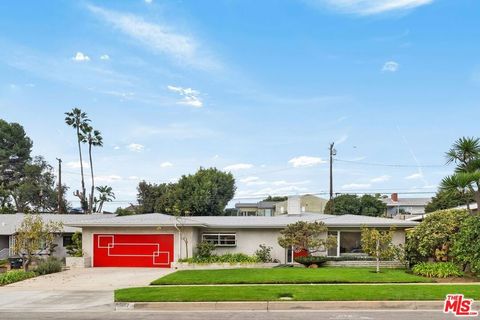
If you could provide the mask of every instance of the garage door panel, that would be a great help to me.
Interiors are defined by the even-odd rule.
[[[94,267],[170,267],[171,262],[173,261],[174,243],[172,234],[94,234]]]

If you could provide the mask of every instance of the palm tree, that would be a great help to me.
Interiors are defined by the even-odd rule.
[[[98,209],[97,207],[97,212],[102,212],[104,202],[112,202],[114,198],[115,200],[115,195],[113,191],[112,192],[112,187],[108,186],[99,186],[95,188],[99,193],[99,198],[94,202],[99,203]]]
[[[95,189],[94,178],[93,162],[92,157],[92,147],[97,146],[103,146],[103,139],[101,135],[100,131],[93,129],[90,125],[86,125],[81,135],[83,143],[88,143],[89,149],[89,158],[91,178],[91,192],[89,196],[89,205],[88,210],[90,214],[94,212],[93,206],[94,208],[94,193]]]
[[[440,188],[443,190],[451,192],[460,192],[464,198],[466,195],[467,191],[472,192],[477,203],[477,211],[480,211],[480,139],[472,137],[462,137],[455,142],[450,150],[446,154],[447,163],[455,163],[457,166],[454,174],[443,179]],[[468,209],[471,212],[468,204]]]
[[[83,140],[82,133],[90,121],[88,118],[86,113],[82,111],[78,108],[73,108],[72,111],[64,113],[66,114],[65,121],[67,125],[72,127],[76,130],[78,147],[80,161],[81,177],[81,183],[82,191],[81,193],[77,190],[75,194],[80,200],[82,208],[85,214],[88,208],[88,204],[86,200],[86,193],[84,177],[83,162],[81,146],[82,138]]]

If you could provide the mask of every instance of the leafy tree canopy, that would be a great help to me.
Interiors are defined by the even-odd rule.
[[[336,245],[336,236],[329,236],[325,237],[325,233],[327,232],[327,228],[323,222],[311,222],[299,221],[295,223],[287,225],[287,227],[280,232],[281,236],[278,238],[278,242],[281,247],[286,248],[292,247],[295,252],[299,252],[305,249],[310,254],[321,251],[326,251],[327,249]]]
[[[348,194],[344,194],[336,197],[332,200],[328,201],[325,208],[325,213],[338,215],[345,214],[363,215],[370,216],[381,216],[385,214],[386,210],[386,204],[382,202],[379,196],[365,195],[359,197],[356,195]]]
[[[386,260],[390,259],[394,257],[396,251],[394,245],[392,244],[392,240],[394,232],[394,229],[388,230],[380,230],[372,228],[363,227],[361,233],[361,241],[362,251],[368,255],[376,258],[376,273],[380,272],[380,260]]]
[[[473,194],[471,192],[467,192],[466,196],[467,200],[465,200],[465,195],[463,195],[457,191],[451,192],[453,191],[440,190],[436,194],[427,205],[425,208],[426,213],[453,208],[458,206],[465,205],[466,201],[473,202],[474,200]]]
[[[288,196],[271,196],[269,195],[268,197],[263,200],[264,201],[279,202],[286,201],[288,198]]]
[[[461,225],[460,231],[454,236],[454,244],[452,250],[453,255],[456,261],[462,263],[465,267],[469,266],[474,273],[480,274],[480,216],[471,216],[465,219]]]

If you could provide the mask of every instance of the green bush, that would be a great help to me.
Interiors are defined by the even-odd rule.
[[[28,279],[36,276],[37,275],[33,272],[26,272],[22,270],[12,270],[5,273],[1,274],[0,275],[0,286],[1,286]]]
[[[210,242],[206,241],[203,241],[196,245],[196,256],[200,258],[208,258],[212,256],[212,253],[215,249],[215,245]]]
[[[350,256],[346,255],[348,256],[330,257],[326,257],[326,260],[329,261],[376,261],[376,258],[365,255],[354,255]]]
[[[255,255],[257,257],[258,261],[265,263],[269,263],[273,261],[272,257],[271,256],[271,252],[273,248],[264,244],[261,244],[258,250],[256,250]]]
[[[35,270],[35,273],[39,275],[44,275],[58,272],[62,271],[63,265],[61,261],[54,257],[48,257],[47,259],[43,261],[38,264]]]
[[[192,258],[184,259],[179,259],[179,262],[194,263],[206,264],[211,263],[232,263],[230,264],[239,263],[255,263],[259,262],[256,256],[249,256],[245,254],[241,253],[227,253],[229,254],[217,255],[212,255],[209,257],[201,257],[197,255]]]
[[[459,277],[463,275],[458,266],[451,262],[439,262],[435,263],[431,262],[422,262],[415,265],[412,269],[414,274],[423,276],[427,277],[440,278],[455,277]]]
[[[455,235],[455,239],[452,251],[455,261],[470,269],[474,273],[480,275],[480,216],[476,215],[477,216],[471,216],[463,220],[460,231]]]
[[[302,257],[298,257],[294,258],[294,261],[303,265],[306,267],[308,267],[315,264],[315,265],[320,266],[324,264],[327,260],[327,257],[323,256],[306,256]]]

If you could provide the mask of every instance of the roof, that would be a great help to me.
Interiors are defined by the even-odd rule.
[[[388,206],[425,206],[430,202],[432,198],[399,198],[397,202],[394,201],[390,198],[384,198],[380,200],[385,203]]]
[[[71,225],[88,218],[91,222],[100,219],[111,219],[116,216],[112,215],[94,214],[93,215],[73,214],[39,214],[45,222],[52,221],[59,222],[63,222],[64,226],[64,232],[71,233],[81,230]],[[18,213],[16,214],[0,214],[0,235],[10,235],[15,234],[16,230],[21,224],[24,218],[27,214]]]
[[[261,201],[257,203],[237,203],[235,204],[235,208],[253,208],[268,209],[274,209],[277,202],[271,201]]]
[[[254,228],[283,228],[287,225],[299,221],[323,221],[327,226],[334,227],[359,227],[363,226],[378,227],[392,227],[405,228],[417,225],[415,222],[385,218],[351,215],[330,215],[314,213],[303,213],[299,215],[284,215],[267,217],[263,216],[198,216],[177,218],[172,216],[156,213],[142,214],[127,216],[121,216],[110,218],[79,221],[79,222],[70,223],[71,226],[80,227],[142,227],[175,226],[181,225],[185,226],[209,228],[233,228],[237,229]]]

